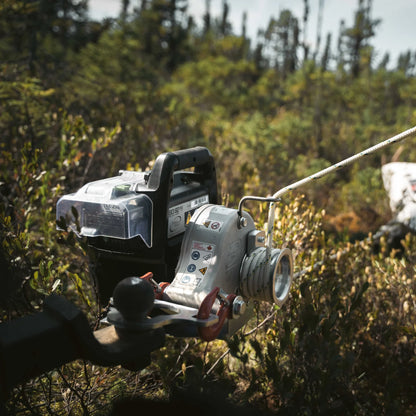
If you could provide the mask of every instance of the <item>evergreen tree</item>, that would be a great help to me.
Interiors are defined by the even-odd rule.
[[[371,0],[359,0],[358,4],[358,8],[355,13],[353,27],[344,29],[345,43],[347,56],[347,60],[351,74],[354,78],[358,77],[362,69],[362,59],[365,49],[367,53],[371,53],[369,40],[375,35],[375,29],[380,22],[380,19],[371,19],[371,9],[372,5]],[[369,62],[371,65],[371,56]]]
[[[298,60],[297,53],[298,47],[300,46],[299,39],[299,27],[297,18],[292,14],[290,10],[283,10],[280,14],[279,19],[271,18],[264,34],[265,47],[266,47],[269,54],[272,65],[285,77],[296,69]]]
[[[244,39],[247,39],[247,13],[248,12],[244,11],[242,17],[241,35]]]
[[[402,72],[409,76],[413,75],[413,73],[416,63],[416,53],[414,54],[409,50],[405,52],[400,54],[398,58],[397,65],[397,70]]]
[[[229,13],[230,8],[228,3],[227,0],[223,0],[222,14],[221,19],[219,23],[219,31],[220,35],[224,37],[230,34],[231,34],[231,25],[228,19]]]
[[[328,33],[327,35],[326,42],[323,54],[322,53],[321,63],[321,67],[323,71],[326,71],[328,69],[329,61],[331,57],[331,37],[332,39],[331,33]]]
[[[203,17],[203,23],[204,21],[203,28],[203,32],[205,35],[210,32],[211,28],[211,0],[205,0],[205,13]]]
[[[132,23],[135,36],[143,44],[142,51],[147,57],[160,67],[165,65],[167,69],[171,70],[176,67],[178,63],[184,60],[189,51],[187,46],[188,30],[188,21],[186,18],[187,4],[187,0],[152,0],[142,4],[142,6],[133,18]]]
[[[308,59],[309,51],[309,47],[307,43],[307,27],[309,15],[309,11],[310,11],[308,0],[304,0],[304,4],[303,25],[303,40],[302,45],[304,52],[303,60],[304,62]]]
[[[25,61],[33,75],[37,75],[41,71],[52,73],[58,68],[64,67],[63,63],[69,53],[78,51],[86,44],[91,41],[96,41],[106,26],[88,20],[88,9],[87,0],[41,0],[37,1],[29,0],[4,0],[0,6],[0,36],[2,40],[0,48],[0,59],[10,61]]]
[[[345,21],[343,18],[340,22],[339,33],[338,31],[337,52],[337,70],[341,72],[344,71],[345,67],[345,54],[344,47]]]
[[[127,18],[129,5],[130,4],[130,0],[122,0],[121,9],[120,18],[123,23],[125,23]]]
[[[383,57],[378,66],[378,70],[379,69],[387,70],[387,66],[390,60],[390,55],[389,53],[385,53]]]

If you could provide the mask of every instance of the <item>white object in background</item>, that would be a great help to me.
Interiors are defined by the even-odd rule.
[[[416,230],[416,163],[396,162],[395,162],[382,165],[382,177],[384,185],[390,200],[390,206],[396,221],[400,222],[408,226],[414,230]]]

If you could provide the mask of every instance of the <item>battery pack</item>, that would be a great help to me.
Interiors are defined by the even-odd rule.
[[[217,203],[217,186],[214,160],[207,148],[197,147],[181,151],[165,153],[159,156],[150,172],[120,171],[118,176],[103,179],[86,184],[76,192],[62,197],[57,204],[56,215],[58,224],[64,223],[81,238],[86,238],[90,249],[91,270],[96,280],[100,296],[104,302],[111,296],[112,290],[118,282],[125,277],[139,275],[152,271],[156,281],[169,281],[173,279],[183,237],[187,224],[197,208],[209,203],[213,204]]]

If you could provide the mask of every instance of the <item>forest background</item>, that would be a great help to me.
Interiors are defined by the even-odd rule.
[[[115,175],[119,169],[147,169],[160,153],[200,145],[208,147],[215,159],[223,202],[233,208],[245,194],[266,195],[416,124],[416,51],[403,51],[393,66],[388,55],[376,60],[372,42],[380,21],[371,17],[371,1],[358,0],[351,27],[341,22],[339,33],[320,38],[313,50],[302,39],[310,14],[309,2],[304,0],[304,18],[298,19],[288,10],[282,10],[277,18],[271,17],[254,44],[246,35],[246,16],[242,18],[240,34],[234,33],[229,22],[229,4],[224,0],[221,16],[212,16],[208,6],[201,27],[188,15],[186,0],[143,0],[134,5],[122,0],[118,18],[96,21],[89,19],[87,0],[31,1],[3,0],[0,5],[0,259],[2,266],[1,319],[5,321],[40,309],[45,296],[52,292],[62,293],[81,308],[95,326],[101,312],[90,277],[84,248],[71,235],[55,231],[56,199],[89,181]],[[414,414],[416,408],[415,315],[415,238],[407,235],[400,255],[384,246],[376,253],[366,237],[392,218],[379,169],[390,160],[416,161],[416,148],[412,140],[368,157],[285,198],[279,209],[276,245],[286,244],[296,252],[296,272],[307,270],[295,279],[289,301],[279,310],[259,307],[257,321],[227,342],[203,343],[197,340],[170,339],[166,347],[154,355],[152,365],[140,373],[91,366],[82,362],[74,362],[14,390],[6,406],[12,414],[68,414],[109,412],[119,398],[133,397],[167,399],[196,385],[200,394],[215,394],[232,403],[283,414]],[[264,211],[253,208],[252,212],[261,227],[264,222]],[[267,316],[265,323],[255,328]]]

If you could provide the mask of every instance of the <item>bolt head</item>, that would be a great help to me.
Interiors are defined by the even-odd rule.
[[[245,313],[247,306],[245,302],[241,296],[238,296],[234,299],[232,307],[232,312],[233,318],[237,318],[241,316]]]

